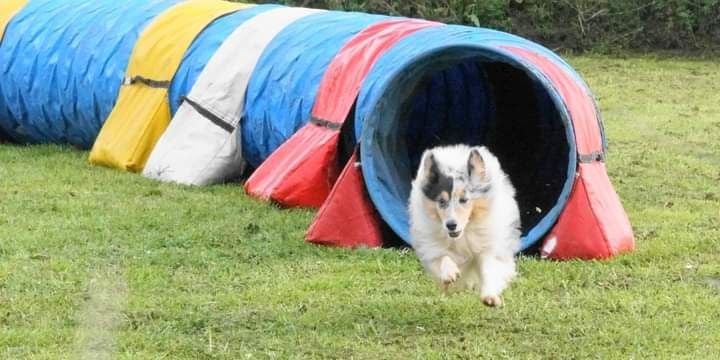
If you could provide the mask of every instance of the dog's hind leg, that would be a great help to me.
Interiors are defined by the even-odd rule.
[[[491,306],[502,306],[502,301],[501,294],[505,289],[516,274],[515,267],[515,263],[513,257],[503,258],[496,255],[486,255],[481,257],[478,263],[481,280],[480,293],[481,298],[486,305]]]

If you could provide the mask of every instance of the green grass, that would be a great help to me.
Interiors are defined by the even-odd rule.
[[[632,221],[637,239],[637,252],[605,262],[554,262],[525,257],[520,260],[521,278],[506,292],[504,309],[488,309],[471,293],[442,297],[421,270],[413,254],[396,250],[342,250],[304,244],[302,236],[313,215],[309,211],[283,210],[247,198],[238,186],[189,188],[157,183],[136,175],[88,166],[87,153],[56,146],[20,147],[0,144],[0,358],[30,358],[47,359],[112,356],[122,359],[273,358],[531,358],[720,358],[720,129],[720,62],[646,58],[573,57],[569,60],[584,75],[600,100],[610,143],[609,171]],[[93,324],[106,324],[110,331],[94,331]]]

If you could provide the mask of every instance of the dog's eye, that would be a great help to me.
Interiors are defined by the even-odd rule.
[[[440,208],[446,208],[448,205],[448,201],[443,199],[439,199],[441,200],[438,200],[438,205],[439,203]]]
[[[460,204],[466,204],[468,201],[468,199],[463,197],[464,198],[460,198],[459,200]]]

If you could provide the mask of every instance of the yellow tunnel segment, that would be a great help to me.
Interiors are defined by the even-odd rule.
[[[179,67],[185,53],[199,33],[209,24],[217,18],[254,5],[212,0],[189,0],[171,7],[154,19],[142,33],[132,52],[124,81],[116,102],[94,143],[89,160],[93,164],[102,165],[137,172],[142,170],[155,144],[168,125],[171,118],[168,92],[172,79]]]
[[[5,30],[8,24],[17,13],[27,4],[29,0],[4,0],[0,2],[0,42],[3,39]]]

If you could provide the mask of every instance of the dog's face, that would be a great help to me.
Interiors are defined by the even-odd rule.
[[[488,202],[487,195],[490,186],[487,177],[485,164],[480,153],[477,149],[472,149],[467,160],[466,168],[454,174],[444,173],[440,168],[435,157],[432,152],[426,152],[422,160],[423,174],[422,190],[425,198],[424,204],[428,213],[434,219],[438,220],[438,224],[450,239],[458,239],[463,233],[468,223],[473,220],[486,216],[488,211]]]

